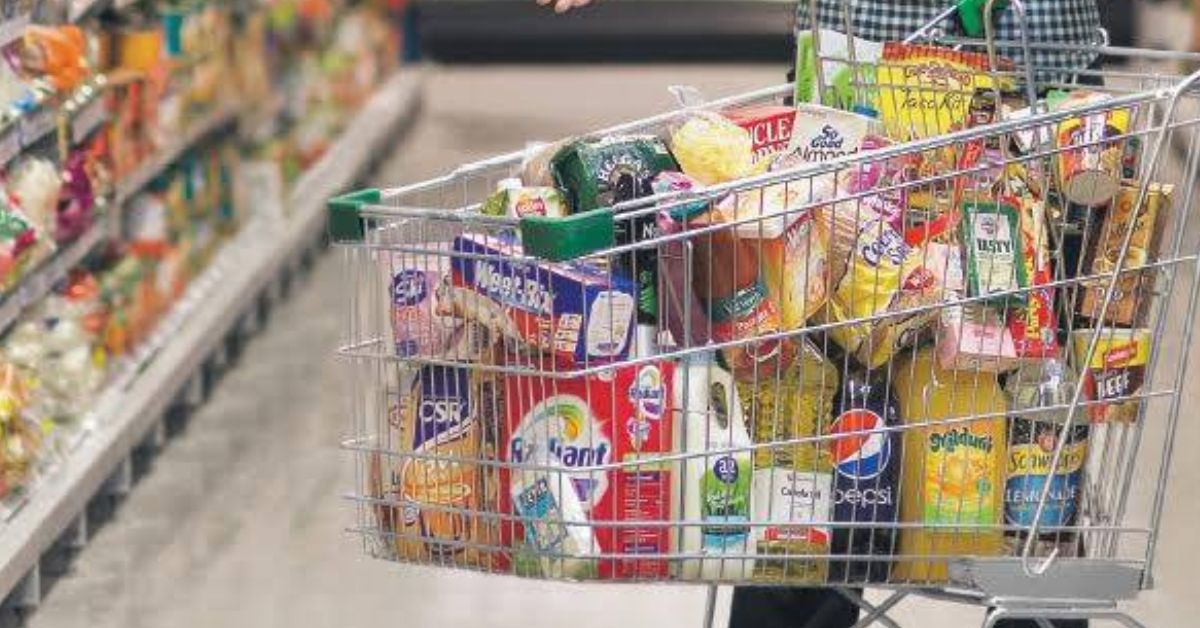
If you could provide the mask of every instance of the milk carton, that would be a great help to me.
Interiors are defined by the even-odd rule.
[[[589,265],[576,263],[552,263],[526,259],[521,245],[485,235],[467,234],[454,239],[452,248],[450,309],[457,315],[480,322],[491,328],[546,352],[567,365],[618,360],[628,356],[636,306],[632,281]]]
[[[620,368],[591,376],[557,380],[534,376],[510,375],[505,378],[506,417],[500,442],[503,460],[516,466],[501,470],[501,511],[522,518],[516,525],[502,526],[503,542],[512,546],[517,573],[551,576],[564,572],[577,579],[594,575],[606,579],[646,578],[659,580],[668,576],[668,560],[652,556],[669,550],[669,531],[664,525],[626,526],[629,521],[663,522],[671,519],[671,473],[667,464],[653,463],[612,469],[604,466],[663,456],[672,450],[671,408],[674,364],[664,361]],[[581,518],[573,503],[576,499],[590,530],[571,525]],[[545,507],[531,507],[521,500],[535,496]],[[587,556],[599,553],[623,557],[587,560]],[[562,490],[564,476],[574,494]],[[554,568],[555,560],[567,565]],[[596,540],[591,548],[588,533]]]

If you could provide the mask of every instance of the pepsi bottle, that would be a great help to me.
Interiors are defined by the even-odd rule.
[[[830,441],[835,465],[834,498],[834,529],[831,550],[830,582],[850,583],[882,582],[888,579],[891,563],[886,559],[837,559],[836,555],[873,556],[894,556],[897,539],[895,527],[898,518],[899,472],[902,457],[900,432],[886,430],[900,425],[897,404],[883,379],[852,371],[846,378],[835,406],[835,416],[829,427]]]

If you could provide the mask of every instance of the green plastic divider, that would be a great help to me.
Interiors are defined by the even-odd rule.
[[[365,234],[363,222],[361,218],[362,206],[381,203],[382,197],[380,190],[373,188],[368,188],[333,198],[328,203],[328,232],[332,242],[361,242]]]
[[[526,217],[519,222],[524,253],[550,261],[568,261],[613,246],[615,241],[614,213],[609,209],[599,209],[565,217]]]

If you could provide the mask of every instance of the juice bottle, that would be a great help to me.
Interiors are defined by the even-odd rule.
[[[902,522],[923,526],[903,528],[900,537],[900,557],[919,557],[899,560],[891,572],[896,581],[941,582],[948,578],[948,561],[928,558],[932,556],[958,557],[996,555],[1002,552],[1004,538],[1001,525],[1004,511],[1003,494],[1006,465],[1006,399],[994,373],[944,370],[938,367],[932,349],[923,349],[910,358],[898,360],[894,371],[895,391],[903,425],[934,423],[925,427],[905,429],[900,505]],[[979,415],[995,415],[988,419],[937,423]]]
[[[756,444],[786,443],[776,446],[756,449],[753,456],[752,507],[758,558],[754,572],[754,579],[774,582],[821,583],[826,581],[829,567],[826,556],[830,553],[831,531],[829,525],[833,514],[834,470],[833,456],[827,444],[820,441],[787,442],[821,436],[829,426],[833,401],[839,389],[839,372],[810,342],[801,339],[795,363],[777,375],[760,377],[757,381],[739,381],[737,385],[744,413],[751,424],[751,437]]]

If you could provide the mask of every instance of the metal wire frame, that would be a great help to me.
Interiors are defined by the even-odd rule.
[[[1141,586],[1148,586],[1171,456],[1200,274],[1194,242],[1187,236],[1197,162],[1196,119],[1180,110],[1180,103],[1194,99],[1192,78],[1169,90],[1161,77],[1151,77],[1155,89],[1128,94],[1114,87],[1115,98],[1077,110],[1050,113],[887,148],[876,152],[743,180],[697,193],[641,199],[615,207],[618,219],[632,222],[670,208],[698,202],[714,204],[726,196],[780,184],[812,183],[855,167],[1057,124],[1073,116],[1099,114],[1121,108],[1137,109],[1140,122],[1133,131],[1094,143],[1149,139],[1152,146],[1144,148],[1136,207],[1146,202],[1150,180],[1166,178],[1163,148],[1171,137],[1184,137],[1187,148],[1182,169],[1171,178],[1182,183],[1164,254],[1136,271],[1158,276],[1157,286],[1144,297],[1156,301],[1150,320],[1156,343],[1144,392],[1116,401],[1141,401],[1138,420],[1130,425],[1108,427],[1091,454],[1078,526],[1042,525],[1048,495],[1040,495],[1032,533],[1026,528],[1018,566],[1033,577],[1058,564],[1097,561],[1131,566],[1142,575]],[[495,181],[515,171],[523,153],[481,162],[434,181],[386,192],[389,204],[366,211],[372,226],[366,245],[347,250],[348,285],[354,286],[348,339],[342,352],[355,367],[356,402],[354,435],[346,444],[359,458],[359,487],[369,486],[372,460],[396,458],[487,469],[518,469],[563,474],[562,466],[507,462],[481,457],[464,459],[453,454],[397,451],[391,443],[379,443],[378,417],[386,416],[390,396],[405,394],[394,385],[397,369],[462,366],[457,355],[447,359],[417,355],[398,358],[386,349],[388,328],[386,309],[378,307],[380,278],[380,258],[391,254],[412,259],[495,259],[496,255],[449,254],[444,248],[427,246],[468,231],[496,233],[517,227],[515,221],[478,216],[478,202]],[[518,360],[518,364],[471,365],[474,373],[532,378],[553,389],[557,382],[769,340],[795,340],[858,324],[874,324],[936,312],[947,306],[938,303],[723,342],[712,342],[604,363],[546,367]],[[986,166],[930,175],[888,188],[813,200],[774,214],[768,213],[599,251],[592,258],[605,261],[674,243],[687,243],[729,229],[845,203],[858,207],[868,197],[897,188],[948,185],[964,177],[985,174]],[[384,529],[379,522],[379,512],[419,505],[411,502],[376,497],[368,491],[351,497],[362,505],[356,530],[373,553],[397,559],[493,572],[504,571],[496,562],[465,563],[447,556],[396,556],[396,540],[424,541],[423,535]],[[1143,445],[1144,429],[1154,400],[1168,401],[1164,436],[1149,450],[1161,452],[1149,523],[1143,525],[1125,524],[1137,460]],[[590,476],[720,455],[802,445],[830,444],[830,436],[810,436],[688,454],[657,454],[634,461],[574,467],[570,473]],[[1118,265],[1110,272],[1061,277],[1042,287],[1062,292],[1093,282],[1108,283],[1099,319],[1105,319],[1117,281],[1131,272],[1124,266],[1133,234],[1132,224],[1122,238]],[[847,554],[835,557],[799,553],[786,557],[794,561],[835,560],[877,562],[944,560],[944,555]],[[592,528],[686,528],[724,525],[681,519],[650,521],[590,521]],[[420,502],[419,508],[503,523],[522,523],[520,516]],[[1060,547],[1038,551],[1038,532],[1058,537],[1080,535],[1086,548],[1064,556]],[[1043,604],[1024,609],[1037,617],[1099,616],[1101,612],[1079,604],[1055,610]],[[1174,365],[1160,367],[1176,380],[1166,387],[1153,386],[1169,338],[1180,340],[1183,348]],[[939,594],[925,581],[888,580],[884,582],[843,582],[899,589],[898,594]],[[681,115],[672,113],[600,133],[658,132]],[[653,557],[665,561],[735,561],[763,556],[733,553],[715,559],[692,552],[666,552]],[[1068,424],[1097,403],[1084,400],[1080,384],[1069,403],[1033,411],[1050,413],[1067,409]],[[780,98],[791,88],[786,86],[712,104],[716,107]],[[995,605],[998,598],[968,582],[953,582],[968,601]],[[844,438],[932,426],[931,421],[890,428],[846,432]],[[478,549],[480,555],[502,548],[494,542],[448,541],[448,546]],[[986,412],[936,423],[973,423],[1004,416],[1004,412]],[[1063,149],[1045,149],[1020,160],[1034,165],[1051,161]],[[878,522],[808,521],[849,529],[879,527]],[[1023,613],[1018,604],[1006,604],[987,621]],[[1174,299],[1180,299],[1187,314],[1179,319],[1166,316]],[[1058,439],[1050,468],[1058,470],[1066,439]],[[630,560],[628,554],[592,553],[596,561]],[[998,299],[1022,298],[1033,287],[999,292]],[[566,553],[548,553],[542,558],[562,563],[579,558]],[[1103,335],[1094,333],[1085,354],[1093,355]],[[958,306],[977,305],[986,299],[959,297]],[[550,518],[547,523],[578,527],[579,521]],[[886,603],[861,623],[884,617]],[[509,257],[508,262],[535,264],[538,260]],[[1020,526],[996,526],[999,531],[1020,532]],[[898,530],[914,527],[899,521],[888,526]],[[1131,548],[1127,540],[1135,535],[1145,539]],[[721,582],[750,582],[736,577]]]

